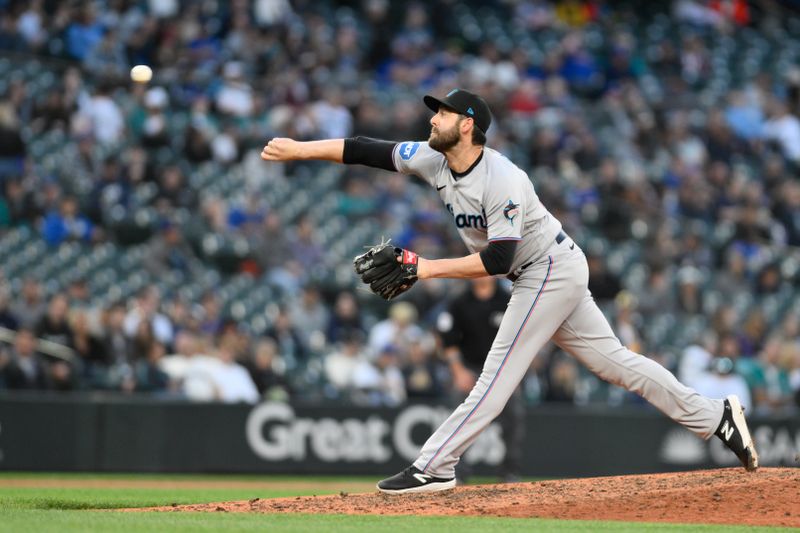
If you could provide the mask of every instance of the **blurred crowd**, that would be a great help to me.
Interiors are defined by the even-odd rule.
[[[158,214],[154,232],[146,236],[146,270],[156,279],[168,271],[194,277],[209,266],[194,236],[208,233],[245,238],[254,252],[232,269],[282,289],[265,332],[255,335],[241,327],[212,288],[192,302],[148,284],[131,299],[100,305],[84,279],[47,291],[41,279],[7,280],[0,297],[8,347],[0,359],[3,388],[138,390],[194,398],[252,402],[261,397],[340,398],[373,405],[393,405],[415,398],[446,398],[454,387],[436,327],[438,317],[468,284],[434,281],[419,284],[403,301],[384,307],[367,306],[352,286],[317,285],[309,276],[309,265],[323,264],[329,256],[312,213],[292,214],[254,194],[229,195],[196,187],[192,179],[199,166],[211,162],[224,170],[239,169],[250,180],[289,185],[304,165],[265,166],[256,154],[273,135],[309,139],[362,135],[396,140],[427,139],[429,114],[420,96],[464,86],[486,97],[495,116],[488,143],[530,173],[541,199],[589,255],[592,290],[626,345],[660,360],[689,384],[713,396],[737,390],[757,409],[771,413],[800,403],[800,342],[797,307],[784,304],[776,314],[758,304],[762,299],[791,300],[800,285],[800,70],[777,61],[800,46],[800,20],[778,2],[676,0],[641,7],[602,1],[508,0],[494,3],[447,0],[393,3],[386,0],[319,2],[276,0],[193,2],[174,0],[79,2],[0,0],[0,50],[22,67],[34,58],[53,66],[54,82],[38,84],[10,70],[0,86],[0,232],[31,226],[54,251],[66,243],[123,245],[110,223],[145,202]],[[347,168],[336,196],[335,214],[349,221],[371,220],[396,242],[429,257],[463,255],[463,248],[437,199],[413,180],[364,168]],[[548,348],[535,362],[523,389],[529,402],[637,402],[619,390],[607,390],[556,349]],[[89,176],[90,184],[78,187],[55,178],[30,153],[33,139],[58,130],[75,152],[70,174]],[[666,317],[708,319],[702,330],[671,352],[649,333]],[[131,83],[127,73],[134,64],[152,65],[156,77],[151,84]],[[632,250],[626,257],[644,270],[612,264],[609,251]],[[750,294],[753,305],[733,305]]]

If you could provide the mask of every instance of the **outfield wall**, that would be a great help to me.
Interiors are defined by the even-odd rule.
[[[91,399],[68,396],[0,396],[0,470],[59,471],[219,472],[310,474],[386,474],[405,468],[433,428],[451,412],[448,406],[410,405],[395,409],[350,408],[269,403],[253,406],[110,399]],[[706,443],[649,408],[584,408],[548,406],[528,409],[523,474],[531,476],[581,476],[655,472],[735,465],[735,460],[716,438]],[[800,417],[767,418],[755,418],[750,421],[764,465],[800,465]],[[495,474],[505,454],[500,426],[494,423],[464,456],[478,476]]]

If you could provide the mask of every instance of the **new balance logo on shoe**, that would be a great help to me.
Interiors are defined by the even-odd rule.
[[[735,428],[731,426],[727,420],[726,420],[723,425],[720,429],[720,431],[725,440],[728,441],[733,434]]]
[[[432,476],[420,473],[417,473],[413,474],[414,479],[415,477],[420,483],[424,484],[428,482],[432,477]]]

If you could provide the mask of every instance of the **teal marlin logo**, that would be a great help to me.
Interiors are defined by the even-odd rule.
[[[518,215],[519,211],[519,204],[516,204],[509,200],[507,205],[503,208],[503,213],[505,217],[513,226],[514,222],[514,218]]]

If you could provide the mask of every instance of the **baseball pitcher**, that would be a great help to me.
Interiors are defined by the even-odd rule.
[[[492,115],[484,99],[466,90],[454,89],[441,99],[426,95],[423,102],[435,113],[431,119],[431,133],[427,142],[391,142],[361,137],[305,142],[279,137],[268,142],[260,156],[267,161],[319,159],[348,164],[359,164],[419,176],[437,190],[471,255],[453,259],[426,260],[413,253],[382,242],[354,260],[355,270],[372,291],[388,300],[410,289],[418,278],[472,278],[503,274],[513,281],[512,296],[481,373],[469,396],[429,438],[412,466],[378,483],[378,489],[391,494],[448,490],[456,485],[454,467],[465,450],[502,410],[539,350],[551,339],[604,380],[638,393],[668,416],[706,440],[716,435],[732,450],[749,472],[758,468],[758,457],[737,396],[720,400],[707,398],[680,383],[671,373],[652,360],[622,346],[588,290],[588,265],[582,250],[564,233],[560,224],[541,203],[528,176],[503,155],[485,146]]]

